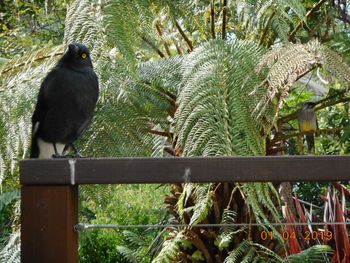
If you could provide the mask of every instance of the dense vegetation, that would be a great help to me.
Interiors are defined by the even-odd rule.
[[[298,132],[296,113],[306,101],[316,101],[319,129],[316,140],[316,154],[348,154],[350,148],[349,103],[350,63],[347,1],[302,0],[220,1],[150,1],[146,0],[124,1],[4,1],[0,5],[0,105],[2,112],[0,116],[0,262],[19,262],[18,160],[28,156],[30,136],[30,117],[41,80],[62,54],[68,42],[79,41],[89,46],[100,81],[101,93],[93,124],[79,143],[85,156],[218,156],[282,154],[305,154],[303,134]],[[309,222],[335,219],[346,221],[347,187],[337,184],[296,184],[292,186],[283,182],[279,188],[269,183],[226,184],[175,184],[167,187],[143,186],[95,186],[83,187],[81,193],[81,222],[108,224],[184,223],[193,226],[202,222],[213,223],[254,222],[267,224],[263,229],[274,233],[277,240],[262,242],[257,227],[190,228],[173,228],[161,231],[153,229],[122,231],[89,231],[82,234],[80,241],[80,262],[218,262],[335,262],[339,262],[350,255],[348,232],[342,225],[331,229],[339,235],[335,242],[291,240],[284,242],[280,229],[268,224],[272,222]],[[287,231],[302,231],[297,226]],[[299,195],[292,200],[292,190]],[[317,205],[303,204],[298,199]],[[162,207],[163,200],[167,211]]]

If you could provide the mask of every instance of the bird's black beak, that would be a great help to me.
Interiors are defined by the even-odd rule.
[[[78,46],[74,44],[70,44],[68,47],[69,51],[74,53],[78,52]]]

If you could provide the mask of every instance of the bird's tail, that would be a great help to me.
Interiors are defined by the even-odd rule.
[[[311,152],[314,153],[314,135],[312,134],[308,134],[306,135],[306,139],[308,150],[308,152],[311,153]]]

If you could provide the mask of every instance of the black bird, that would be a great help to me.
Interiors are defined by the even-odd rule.
[[[304,104],[304,105],[301,109],[298,114],[298,118],[299,130],[301,132],[306,132],[306,140],[308,148],[308,152],[310,153],[310,152],[314,153],[314,134],[316,133],[317,129],[317,119],[316,114],[314,108],[316,104],[312,102],[308,102]]]
[[[32,118],[32,133],[31,158],[47,158],[64,156],[65,152],[71,147],[78,156],[78,152],[73,144],[82,134],[86,129],[91,121],[98,97],[99,93],[98,82],[98,78],[93,69],[88,48],[82,44],[78,43],[68,45],[68,49],[52,70],[48,74],[44,79],[41,85],[36,106]]]

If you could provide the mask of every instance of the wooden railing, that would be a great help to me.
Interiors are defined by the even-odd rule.
[[[190,182],[194,183],[217,182],[266,182],[297,181],[350,181],[350,156],[275,156],[273,157],[233,157],[189,158],[148,158],[92,159],[88,158],[78,159],[24,160],[20,162],[21,202],[21,262],[26,263],[36,262],[59,263],[78,263],[78,233],[73,229],[78,222],[78,186],[82,184],[125,184],[148,183],[177,183]]]

